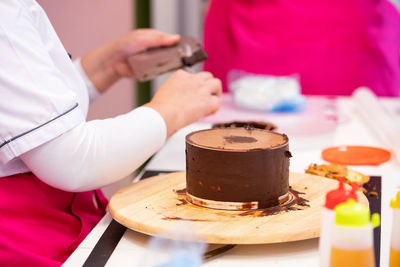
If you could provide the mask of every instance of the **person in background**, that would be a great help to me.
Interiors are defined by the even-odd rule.
[[[0,266],[59,266],[64,262],[105,213],[106,200],[98,189],[130,174],[163,145],[166,139],[180,128],[216,111],[220,106],[221,82],[208,72],[193,74],[180,70],[175,72],[158,90],[150,102],[125,114],[104,120],[86,121],[89,103],[119,79],[134,75],[124,60],[128,55],[152,47],[171,45],[179,41],[180,36],[167,34],[151,29],[134,30],[116,41],[105,45],[72,62],[57,36],[44,11],[35,0],[0,0],[0,200]]]
[[[210,58],[204,65],[204,69],[209,71],[222,80],[224,91],[228,91],[228,75],[231,70],[239,70],[251,73],[274,75],[279,76],[297,74],[300,79],[303,94],[314,95],[351,95],[356,88],[362,86],[370,87],[378,96],[399,96],[400,88],[400,15],[395,6],[387,0],[343,0],[333,1],[327,0],[315,1],[265,0],[212,0],[206,18],[204,35],[205,49]]]

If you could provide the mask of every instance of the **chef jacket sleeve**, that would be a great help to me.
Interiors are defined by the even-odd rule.
[[[167,128],[163,118],[158,112],[151,108],[143,106],[135,109],[125,114],[113,118],[102,120],[95,120],[83,123],[73,129],[50,141],[21,155],[23,161],[36,176],[49,185],[67,191],[85,191],[99,188],[125,177],[134,171],[162,146],[166,139]]]
[[[73,61],[76,69],[81,76],[84,81],[88,91],[89,99],[90,103],[91,103],[97,99],[100,95],[100,92],[96,89],[94,85],[89,78],[85,72],[82,66],[81,62],[81,58],[78,58]]]
[[[68,85],[68,79],[55,65],[54,58],[48,53],[52,51],[43,40],[42,35],[38,31],[38,23],[32,15],[24,9],[16,6],[21,1],[0,1],[0,161],[6,163],[12,159],[58,136],[81,123],[85,120],[84,115],[79,106],[76,94]],[[66,60],[69,55],[65,54]]]

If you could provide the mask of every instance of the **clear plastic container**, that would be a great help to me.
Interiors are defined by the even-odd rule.
[[[330,263],[331,244],[333,225],[334,227],[334,221],[335,215],[334,210],[323,207],[322,212],[322,220],[320,236],[319,243],[319,251],[320,267],[328,267]]]
[[[392,267],[399,267],[400,265],[400,190],[397,194],[396,199],[392,199],[391,203],[391,207],[393,210],[392,230],[391,237],[390,261],[389,266]]]
[[[330,263],[330,259],[332,232],[334,224],[335,218],[335,214],[334,209],[337,205],[346,201],[350,198],[357,200],[356,192],[358,189],[357,183],[352,185],[352,190],[346,190],[344,186],[344,178],[339,178],[339,185],[337,189],[329,191],[326,195],[326,199],[324,207],[322,208],[321,229],[319,243],[320,267],[328,267]]]
[[[342,267],[346,266],[359,267],[374,267],[375,263],[373,245],[373,228],[379,225],[379,214],[373,214],[370,221],[370,212],[367,206],[355,202],[353,199],[350,199],[344,203],[340,204],[335,207],[335,224],[332,233],[332,242],[330,260],[330,267]]]
[[[338,226],[335,225],[333,230],[332,243],[331,255],[330,264],[331,267],[342,267],[346,266],[359,267],[374,267],[375,263],[373,249],[373,244],[372,227],[370,226],[361,227],[353,228]]]

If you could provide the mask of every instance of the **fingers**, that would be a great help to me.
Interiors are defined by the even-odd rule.
[[[212,115],[212,114],[216,113],[219,109],[221,105],[221,101],[220,97],[216,96],[211,96],[210,101],[209,99],[210,110],[206,116]]]
[[[181,38],[179,34],[170,34],[154,30],[153,32],[149,33],[149,41],[153,43],[148,44],[154,46],[167,46],[175,44],[178,42],[179,42],[180,38]]]
[[[119,62],[114,65],[115,72],[116,71],[120,76],[125,77],[133,77],[134,75],[134,74],[131,68],[124,62]]]
[[[163,34],[165,35],[161,38],[163,38],[162,43],[163,46],[167,46],[175,44],[179,42],[181,37],[179,36],[181,35],[175,34],[172,35],[168,34]]]
[[[220,80],[216,78],[214,78],[212,74],[207,72],[202,72],[204,73],[198,73],[202,78],[206,79],[201,87],[203,91],[206,95],[205,97],[207,104],[206,112],[202,115],[204,116],[208,116],[213,114],[217,112],[221,105],[221,101],[220,97],[222,94],[222,84]]]
[[[146,49],[146,48],[162,46],[167,46],[172,45],[180,41],[180,35],[176,34],[170,34],[166,33],[153,29],[140,29],[133,32],[137,35],[141,42],[142,46]]]
[[[221,81],[208,72],[200,72],[196,74],[192,74],[182,70],[177,70],[171,77],[167,79],[157,91],[148,105],[158,111],[163,117],[166,123],[169,136],[178,129],[196,121],[201,117],[213,114],[220,108],[221,104],[220,96],[222,92]]]
[[[209,72],[200,72],[195,74],[194,73],[195,78],[199,79],[200,80],[207,80],[213,78],[213,75]]]
[[[208,94],[219,97],[222,95],[222,84],[220,80],[216,78],[210,78],[212,79],[208,79],[203,85],[204,89]]]
[[[217,78],[214,78],[212,74],[209,72],[201,72],[194,74],[192,74],[180,69],[176,71],[173,75],[175,79],[179,80],[194,81],[193,85],[195,86],[191,87],[197,92],[201,89],[200,91],[204,92],[207,94],[219,97],[222,95],[222,85],[221,81]]]
[[[216,78],[214,78],[209,81],[209,85],[211,94],[218,97],[222,95],[222,84],[220,80]]]
[[[212,73],[208,72],[198,72],[200,73],[193,74],[194,78],[198,80],[208,93],[215,96],[221,96],[222,92],[222,85],[221,81],[213,76]]]

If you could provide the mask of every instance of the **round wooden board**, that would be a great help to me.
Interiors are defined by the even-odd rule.
[[[190,221],[196,233],[204,242],[220,244],[258,244],[284,242],[308,239],[318,237],[320,231],[321,211],[326,193],[331,190],[337,188],[338,182],[327,178],[313,175],[297,173],[290,173],[290,184],[292,189],[304,193],[299,196],[308,200],[309,207],[303,206],[298,206],[299,210],[284,211],[274,215],[262,216],[262,210],[248,212],[244,211],[234,211],[210,209],[194,205],[185,201],[184,195],[176,192],[185,188],[186,184],[185,177],[185,171],[152,177],[124,187],[113,195],[109,203],[109,210],[113,218],[126,227],[136,231],[150,235],[156,235],[170,231],[176,230],[176,224],[181,221]],[[359,201],[367,204],[368,200],[362,193],[358,192]]]

